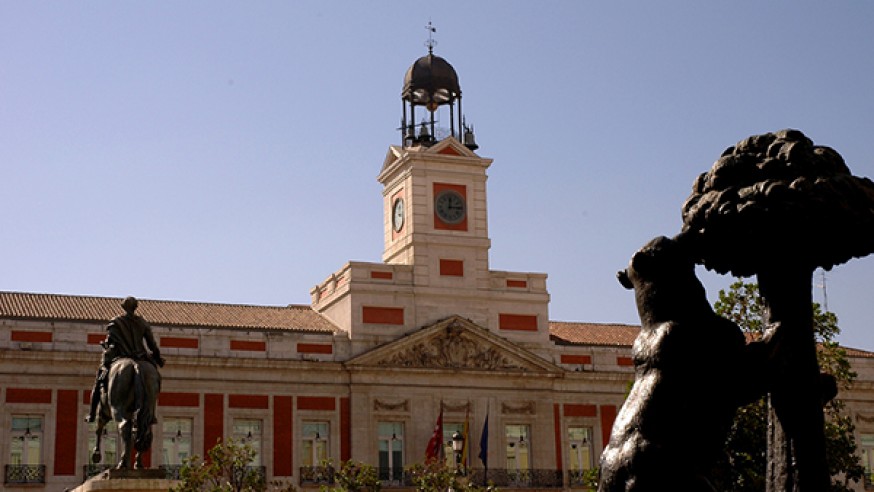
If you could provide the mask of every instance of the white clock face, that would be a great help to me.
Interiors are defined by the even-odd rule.
[[[458,224],[464,220],[466,213],[466,204],[463,196],[455,190],[443,190],[435,198],[435,212],[440,219],[447,224]]]
[[[402,198],[397,198],[394,202],[393,206],[392,221],[393,227],[396,232],[399,232],[403,229],[405,217],[404,216],[404,202]]]

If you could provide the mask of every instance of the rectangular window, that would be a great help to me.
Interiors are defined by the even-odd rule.
[[[37,465],[42,464],[43,420],[42,416],[28,415],[18,415],[12,417],[11,444],[10,464],[15,465]]]
[[[9,435],[10,443],[10,455],[9,464],[5,466],[4,484],[45,484],[45,466],[42,461],[43,429],[43,417],[36,415],[12,415],[11,430]]]
[[[859,446],[862,456],[862,464],[865,468],[865,483],[870,484],[874,483],[874,434],[861,434],[860,437]]]
[[[329,449],[329,422],[304,422],[302,428],[302,466],[309,467],[315,467],[322,466],[323,463],[330,458]]]
[[[573,485],[583,485],[583,473],[593,467],[593,456],[592,431],[591,427],[571,426],[568,429],[568,441],[569,445],[568,454],[568,467],[570,475],[570,483]]]
[[[163,445],[162,449],[163,461],[164,466],[171,467],[177,467],[182,465],[192,454],[192,430],[193,424],[191,418],[183,418],[167,417],[162,420],[162,427]]]
[[[531,466],[530,459],[530,442],[529,425],[505,425],[505,432],[506,454],[506,468],[509,479],[513,486],[527,486],[530,482],[530,470]]]
[[[401,483],[403,476],[404,458],[403,447],[404,427],[402,422],[378,422],[378,471],[380,480],[392,483]]]
[[[258,467],[262,466],[262,421],[259,419],[233,419],[233,439],[238,442],[250,445],[255,452],[254,460],[248,466]]]
[[[97,429],[97,423],[89,423],[87,433],[87,446],[88,466],[85,473],[90,477],[106,469],[114,466],[118,463],[120,454],[120,448],[117,423],[111,420],[105,424],[101,434],[101,458],[99,463],[93,463],[91,460],[92,453],[95,448],[97,439],[96,433]]]

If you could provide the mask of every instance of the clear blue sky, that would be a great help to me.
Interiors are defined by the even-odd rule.
[[[437,28],[435,53],[447,59],[459,73],[466,119],[475,126],[480,155],[493,158],[488,185],[492,269],[547,272],[552,320],[638,323],[633,297],[613,277],[637,248],[655,235],[674,235],[681,227],[680,208],[698,174],[707,170],[725,148],[750,135],[791,127],[840,152],[856,175],[874,176],[874,2],[614,2],[446,1],[74,2],[0,1],[0,290],[255,304],[309,304],[309,289],[350,260],[379,261],[382,253],[382,197],[376,177],[389,145],[399,143],[400,93],[405,69],[424,53],[429,18]],[[844,345],[874,350],[874,257],[841,265],[826,275],[829,308],[839,316]],[[711,298],[731,281],[701,270]]]

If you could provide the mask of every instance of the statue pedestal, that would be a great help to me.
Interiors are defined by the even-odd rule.
[[[167,479],[165,471],[154,469],[118,470],[112,469],[103,472],[87,481],[78,487],[74,488],[71,492],[85,492],[96,491],[111,492],[115,491],[134,492],[143,492],[166,491],[179,483],[179,481]]]

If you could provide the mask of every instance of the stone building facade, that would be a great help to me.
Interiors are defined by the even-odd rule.
[[[154,445],[146,463],[171,469],[192,453],[202,455],[220,439],[233,438],[251,443],[259,453],[257,463],[268,477],[291,481],[304,486],[318,484],[321,460],[329,458],[336,462],[352,459],[379,466],[388,486],[401,486],[404,467],[425,460],[425,450],[442,406],[445,440],[469,423],[467,467],[472,471],[484,468],[478,457],[485,419],[490,418],[487,438],[489,475],[520,486],[533,482],[557,487],[595,464],[632,374],[629,345],[637,329],[633,326],[550,323],[554,334],[536,353],[461,316],[448,316],[355,354],[349,337],[308,306],[265,307],[141,300],[138,312],[151,322],[167,364],[164,368]],[[2,459],[6,489],[43,484],[49,491],[81,484],[85,476],[101,469],[90,464],[94,425],[84,423],[107,320],[118,314],[121,299],[0,292],[0,382]],[[118,440],[109,432],[103,460],[113,463]]]
[[[170,475],[187,456],[202,455],[222,438],[246,441],[259,452],[255,464],[268,478],[289,481],[307,489],[327,479],[324,461],[358,460],[376,466],[387,488],[405,486],[404,468],[423,461],[438,418],[442,418],[445,460],[454,467],[452,436],[467,429],[461,461],[472,478],[492,480],[502,488],[551,489],[581,488],[583,471],[595,467],[633,374],[631,348],[638,326],[549,321],[547,274],[490,270],[486,180],[491,160],[476,155],[472,135],[459,119],[458,131],[437,142],[425,129],[404,128],[404,144],[390,147],[377,178],[383,186],[384,248],[382,262],[348,262],[311,290],[311,305],[257,306],[142,300],[137,312],[151,323],[165,360],[153,448],[145,464],[166,467]],[[100,467],[90,463],[94,424],[84,423],[107,321],[121,313],[121,299],[0,291],[0,454],[6,490],[61,490],[75,486]],[[410,104],[410,121],[416,105],[429,105],[429,112],[456,103],[460,114],[460,90],[448,63],[430,53],[412,66],[405,81],[404,101]],[[841,394],[855,420],[867,461],[874,458],[874,353],[850,351],[852,363],[860,377],[852,390]],[[111,430],[104,438],[104,464],[117,457],[117,440]],[[422,83],[425,67],[429,78],[443,72],[448,87]]]

